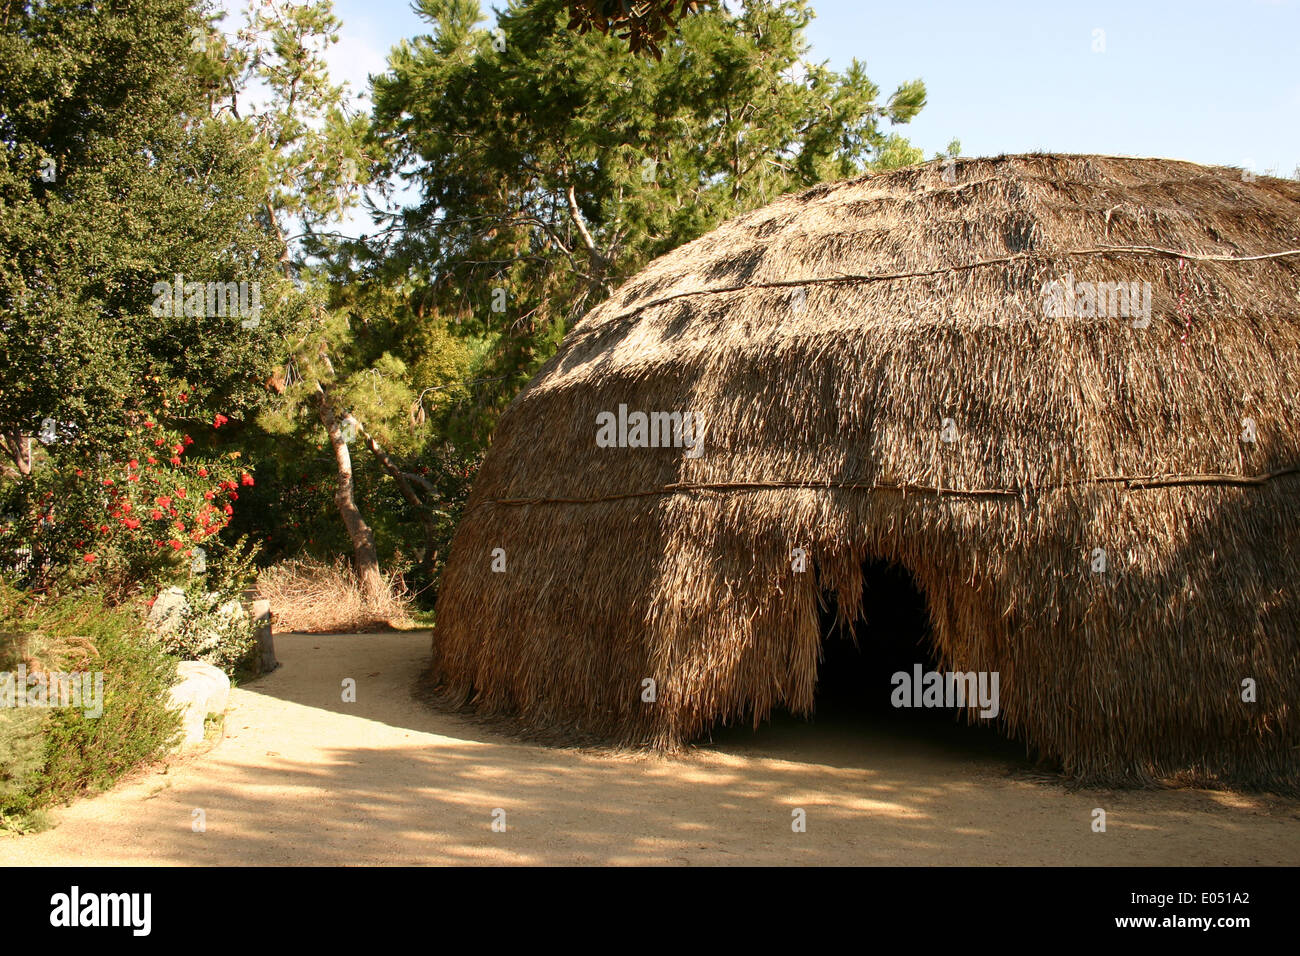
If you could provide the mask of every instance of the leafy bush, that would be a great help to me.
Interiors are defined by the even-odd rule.
[[[213,665],[233,676],[256,675],[260,660],[259,648],[252,622],[237,599],[217,591],[207,591],[199,579],[182,588],[188,608],[176,627],[159,635],[160,646],[168,653],[182,660],[199,660]]]
[[[256,581],[255,561],[261,548],[242,537],[229,547],[218,538],[209,542],[201,568],[191,565],[189,574],[175,585],[184,598],[184,609],[175,623],[158,629],[160,644],[166,651],[181,659],[204,661],[220,668],[232,677],[247,678],[260,673],[260,652],[253,621],[247,616],[242,604],[243,595]]]
[[[90,591],[46,601],[35,599],[0,579],[0,669],[11,671],[23,663],[30,672],[103,673],[103,713],[96,718],[86,716],[81,708],[0,709],[0,824],[21,827],[21,820],[43,807],[68,801],[86,791],[106,789],[132,769],[165,754],[175,742],[181,716],[167,707],[168,692],[175,679],[175,661],[144,634],[140,623],[128,609],[106,609],[101,596]]]
[[[166,423],[181,415],[189,394],[180,390],[162,414],[128,412],[114,453],[98,452],[65,436],[43,450],[31,475],[0,489],[0,511],[10,516],[0,523],[0,563],[22,564],[26,585],[37,590],[92,583],[119,599],[139,584],[173,576],[190,563],[200,542],[206,546],[228,523],[241,488],[253,485],[253,478],[235,456],[192,451],[196,441],[184,431]],[[220,414],[206,430],[215,431],[227,422]]]
[[[11,814],[24,815],[29,811],[27,792],[45,766],[44,728],[46,712],[38,710],[1,708],[0,713],[0,827],[4,826]]]

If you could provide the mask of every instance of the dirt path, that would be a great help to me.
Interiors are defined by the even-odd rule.
[[[785,720],[759,732],[728,731],[709,748],[675,760],[550,749],[503,738],[459,717],[435,712],[412,697],[412,687],[427,655],[427,633],[276,637],[281,669],[233,693],[224,739],[211,751],[141,775],[113,791],[56,811],[57,829],[27,837],[0,836],[0,865],[245,864],[615,863],[720,864],[1295,864],[1300,863],[1300,802],[1204,791],[1074,792],[1029,778],[998,749],[825,720],[811,725]],[[1107,833],[1091,832],[1092,809],[1107,810]],[[357,703],[341,702],[341,681],[357,680]],[[793,809],[806,810],[807,832],[791,832]],[[507,832],[492,832],[493,810],[505,810]],[[192,831],[195,809],[204,811],[206,832]]]

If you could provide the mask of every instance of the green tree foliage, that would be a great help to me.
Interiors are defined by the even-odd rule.
[[[276,447],[275,462],[259,468],[257,494],[280,507],[290,502],[291,519],[270,531],[269,549],[278,554],[305,549],[324,557],[353,548],[328,493],[337,489],[338,466],[316,404],[323,389],[347,446],[356,507],[373,530],[380,563],[392,570],[418,572],[407,581],[417,588],[430,583],[440,566],[476,456],[460,451],[456,433],[448,427],[449,410],[474,400],[475,390],[465,383],[482,348],[413,313],[401,291],[371,282],[341,280],[331,285],[325,272],[312,275],[310,293],[330,300],[303,336],[280,395],[260,415],[256,424]]]
[[[248,8],[242,26],[230,36],[214,27],[195,34],[194,46],[201,59],[212,122],[240,129],[257,161],[265,223],[274,235],[283,276],[297,280],[290,297],[302,320],[287,341],[288,361],[267,383],[279,395],[262,424],[272,424],[271,435],[251,428],[244,436],[262,455],[276,461],[286,449],[274,445],[274,433],[292,431],[299,447],[308,446],[320,431],[334,452],[334,503],[348,534],[366,594],[378,597],[382,585],[373,534],[358,506],[352,456],[340,427],[347,416],[346,395],[337,394],[342,378],[334,364],[351,365],[352,344],[343,319],[328,312],[313,289],[311,257],[322,249],[321,227],[343,215],[356,201],[370,163],[363,148],[368,119],[353,108],[346,85],[331,81],[324,51],[338,39],[339,23],[328,0],[299,3],[269,0]],[[267,529],[282,525],[282,500],[262,494],[254,503]],[[293,461],[290,470],[296,474],[300,462]]]
[[[107,449],[121,440],[134,410],[157,404],[182,385],[191,395],[184,413],[200,421],[258,404],[267,365],[288,317],[279,304],[284,291],[273,270],[279,253],[266,233],[256,154],[241,128],[207,121],[205,94],[191,45],[202,20],[186,0],[124,0],[108,5],[59,0],[9,3],[0,26],[0,298],[0,428],[13,470],[26,473],[31,467],[32,438],[49,418],[62,442]],[[173,283],[179,274],[185,282],[257,283],[262,307],[257,324],[245,324],[246,314],[196,315],[191,307],[159,314],[157,283]]]
[[[207,439],[218,419],[239,417],[265,400],[265,379],[301,310],[283,273],[265,202],[265,157],[251,124],[211,113],[212,74],[203,11],[188,0],[123,0],[110,4],[31,0],[7,5],[0,27],[0,323],[0,442],[6,457],[0,468],[0,547],[6,564],[22,549],[36,581],[57,581],[70,560],[75,581],[109,567],[108,552],[123,558],[117,567],[142,567],[143,550],[165,549],[139,529],[110,492],[144,476],[144,459],[134,452],[149,421],[200,437],[216,461],[230,453]],[[125,529],[125,549],[105,549],[104,534]],[[26,549],[12,547],[14,533],[25,539]]]
[[[570,21],[567,28],[584,34],[594,29],[603,33],[612,33],[628,41],[632,53],[643,53],[661,60],[662,52],[660,45],[680,18],[697,11],[708,3],[695,0],[594,0],[569,0]]]
[[[925,88],[916,80],[884,96],[856,60],[840,73],[808,60],[806,0],[757,0],[741,5],[585,0],[514,0],[489,32],[477,0],[416,0],[430,32],[399,44],[374,87],[370,117],[328,73],[325,53],[341,30],[329,0],[262,0],[229,26],[206,0],[15,0],[0,17],[0,344],[6,361],[0,372],[0,529],[16,508],[32,521],[77,520],[40,533],[80,553],[79,579],[177,550],[169,538],[149,536],[103,482],[150,478],[132,445],[150,420],[196,440],[183,469],[249,468],[257,485],[240,485],[231,528],[266,545],[269,556],[304,547],[323,555],[351,548],[363,575],[378,580],[378,556],[403,568],[418,560],[432,582],[480,454],[498,414],[576,320],[648,261],[789,190],[923,158],[895,129],[923,108]],[[262,306],[257,323],[191,306],[156,287],[181,281],[257,284]],[[331,231],[369,186],[376,223],[370,238],[352,243]],[[126,544],[141,538],[149,551],[111,551],[104,524]]]
[[[364,150],[369,117],[357,109],[347,84],[332,81],[324,52],[339,39],[340,22],[334,14],[330,0],[271,0],[249,6],[234,33],[226,33],[224,21],[194,32],[191,46],[199,56],[199,70],[205,78],[209,109],[214,118],[232,121],[242,129],[257,160],[268,221],[281,246],[281,262],[286,266],[318,251],[316,232],[325,224],[335,222],[357,203],[372,160]]]
[[[885,100],[856,60],[842,74],[806,60],[805,27],[813,13],[802,0],[757,0],[737,14],[716,8],[685,18],[659,60],[629,56],[618,40],[597,33],[573,36],[562,0],[515,3],[500,14],[495,32],[476,28],[482,16],[476,0],[418,0],[417,9],[432,31],[392,50],[388,72],[375,80],[374,139],[387,157],[380,171],[418,190],[418,202],[400,211],[371,242],[375,282],[407,285],[412,310],[493,347],[481,377],[501,379],[477,424],[481,438],[497,413],[577,319],[650,259],[710,230],[721,221],[798,188],[868,170],[920,161],[921,153],[884,127],[909,121],[925,104],[921,81],[904,84]]]

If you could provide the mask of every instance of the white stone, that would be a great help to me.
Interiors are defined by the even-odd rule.
[[[248,616],[241,602],[237,599],[232,599],[219,606],[216,613],[221,617],[227,620],[233,620],[237,621],[246,620]]]
[[[148,614],[148,623],[157,634],[164,635],[176,630],[190,613],[191,609],[182,589],[172,585],[160,592],[156,598]]]
[[[230,682],[226,674],[213,665],[196,661],[183,661],[177,665],[177,682],[170,690],[169,707],[181,711],[184,731],[183,746],[192,746],[203,742],[205,718],[209,713],[220,714],[224,712],[229,702]]]

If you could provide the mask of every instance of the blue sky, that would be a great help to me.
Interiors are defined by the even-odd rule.
[[[818,15],[809,31],[815,57],[838,67],[854,56],[866,63],[872,80],[887,91],[909,77],[919,76],[927,83],[928,105],[907,128],[907,135],[930,154],[957,135],[967,156],[1035,150],[1157,156],[1239,166],[1252,159],[1260,172],[1273,167],[1287,176],[1300,164],[1300,3],[1229,0],[1222,2],[1131,2],[867,3],[814,2]],[[1097,38],[1104,39],[1104,52],[1093,52]]]
[[[930,156],[957,136],[967,157],[1036,150],[1157,156],[1234,165],[1291,176],[1300,164],[1300,0],[1243,0],[1164,2],[966,2],[922,0],[904,4],[838,0],[813,0],[817,16],[810,28],[811,58],[840,69],[856,56],[886,95],[901,82],[918,76],[926,82],[929,101],[919,117],[901,131]],[[406,0],[335,0],[344,35],[330,56],[337,75],[362,90],[367,73],[383,70],[387,50],[400,39],[425,30]]]

